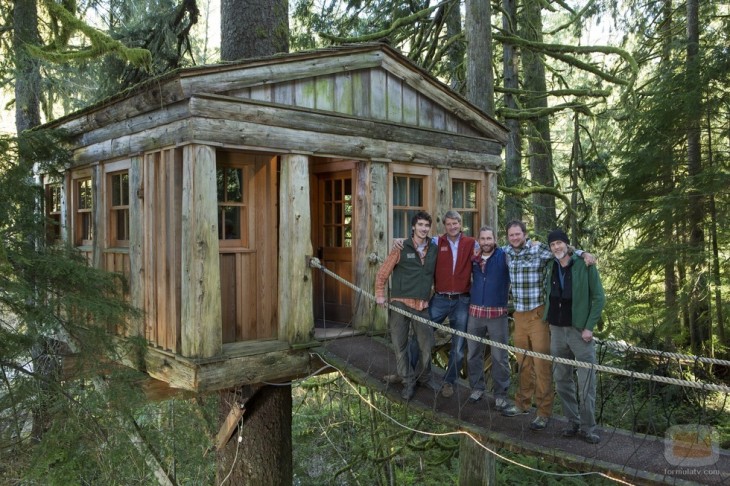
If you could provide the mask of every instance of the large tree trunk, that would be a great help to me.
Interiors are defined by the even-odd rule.
[[[687,133],[687,172],[690,182],[688,219],[690,225],[689,238],[690,277],[692,281],[690,292],[690,330],[692,334],[693,350],[695,354],[710,352],[710,324],[708,304],[707,280],[704,266],[705,260],[703,222],[705,213],[704,198],[695,185],[702,175],[700,119],[701,120],[702,101],[700,76],[699,35],[699,0],[687,0],[687,48],[686,71]]]
[[[293,477],[291,431],[292,417],[292,409],[291,386],[266,386],[260,389],[247,401],[239,392],[221,392],[221,398],[219,419],[224,424],[233,404],[238,403],[245,403],[245,411],[235,434],[218,455],[217,470],[217,484],[236,485],[291,485]]]
[[[39,35],[37,21],[37,9],[36,0],[17,0],[14,5],[13,18],[13,46],[15,57],[15,95],[16,129],[18,135],[24,130],[40,125],[40,98],[41,88],[39,63],[28,51],[27,46],[32,45],[36,47],[39,43]]]
[[[225,61],[233,61],[246,58],[254,58],[268,56],[289,50],[288,0],[221,0],[221,59]]]
[[[465,31],[467,43],[467,53],[466,98],[490,116],[495,116],[494,85],[494,77],[492,69],[491,3],[483,0],[465,0]]]
[[[554,187],[554,180],[552,162],[551,135],[548,114],[538,114],[527,123],[529,142],[529,154],[531,178],[534,183],[544,186]],[[547,108],[547,90],[543,55],[531,49],[522,48],[522,57],[524,88],[526,92],[524,107],[536,111]],[[533,194],[533,211],[535,223],[535,229],[538,234],[545,236],[556,224],[555,198],[551,195],[537,192]],[[520,23],[520,31],[523,38],[538,43],[543,43],[541,11],[541,2],[526,1],[523,6],[523,16]]]
[[[505,183],[507,187],[516,187],[520,185],[522,176],[521,161],[521,131],[519,119],[505,117],[505,125],[510,130],[505,151]],[[518,77],[518,57],[516,53],[516,47],[506,41],[503,45],[504,106],[509,111],[516,111],[518,107],[515,94],[519,88]],[[503,29],[506,36],[516,35],[517,10],[517,0],[503,0]],[[505,198],[505,223],[514,220],[523,220],[522,200],[517,197],[507,194]]]
[[[451,81],[450,85],[451,89],[459,93],[464,93],[465,89],[465,71],[463,67],[465,56],[464,42],[453,42],[446,52],[447,58],[448,73],[451,73]],[[462,27],[460,7],[459,3],[454,3],[446,7],[446,19],[447,37],[449,40],[462,34]]]

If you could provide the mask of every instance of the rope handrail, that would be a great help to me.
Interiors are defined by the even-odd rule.
[[[684,380],[645,373],[625,370],[620,368],[611,367],[603,365],[567,359],[523,349],[483,338],[439,324],[386,303],[387,308],[409,318],[426,324],[436,329],[474,341],[480,342],[490,346],[537,358],[583,368],[587,368],[628,377],[698,389],[726,393],[730,393],[730,386],[694,381]],[[375,295],[357,286],[323,266],[318,258],[310,258],[310,267],[318,269],[355,291],[375,302]],[[665,352],[664,357],[669,355]]]

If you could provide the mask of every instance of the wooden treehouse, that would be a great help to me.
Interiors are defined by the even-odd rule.
[[[59,238],[66,238],[96,266],[124,274],[129,279],[129,299],[145,316],[117,334],[143,336],[150,345],[143,364],[128,362],[174,388],[204,392],[304,376],[313,370],[307,348],[313,344],[315,322],[322,319],[353,323],[358,328],[381,332],[386,327],[386,314],[368,302],[356,304],[352,291],[308,267],[308,258],[317,255],[326,267],[371,292],[379,258],[386,257],[392,238],[408,236],[410,216],[419,208],[431,212],[441,231],[440,216],[453,207],[462,213],[466,232],[473,233],[481,224],[496,224],[496,187],[506,129],[387,45],[371,44],[291,54],[237,63],[183,69],[136,87],[48,125],[69,131],[74,161],[61,180],[46,180],[48,214],[60,222]]]

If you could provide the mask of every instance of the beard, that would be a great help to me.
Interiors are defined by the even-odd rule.
[[[495,249],[495,245],[493,244],[488,244],[486,245],[480,245],[480,246],[482,253],[487,254],[491,254]]]

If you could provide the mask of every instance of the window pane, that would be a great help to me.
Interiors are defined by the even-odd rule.
[[[129,205],[129,173],[125,173],[121,175],[121,192],[120,196],[122,205]]]
[[[342,201],[343,197],[343,181],[341,180],[334,180],[333,182],[335,186],[335,190],[334,199],[337,201]]]
[[[415,179],[410,179],[409,198],[409,206],[422,206],[423,196],[423,179]]]
[[[85,179],[78,182],[78,209],[92,209],[91,179]]]
[[[452,208],[461,208],[465,206],[463,204],[464,200],[464,184],[459,181],[454,181],[452,184]]]
[[[225,169],[218,168],[216,171],[217,201],[222,203],[225,199],[225,194],[224,190],[225,184]]]
[[[241,208],[236,206],[230,206],[221,208],[222,225],[220,225],[219,232],[219,239],[241,239],[241,228],[240,224],[241,220]]]
[[[394,210],[393,229],[393,238],[403,238],[407,237],[406,229],[407,227],[404,223],[406,216],[406,210]]]
[[[477,186],[476,182],[468,182],[464,185],[466,185],[466,194],[465,203],[464,207],[471,209],[476,208],[477,200]]]
[[[124,209],[117,211],[116,224],[116,241],[125,241],[129,240],[129,209]]]
[[[466,234],[470,236],[474,236],[477,229],[475,225],[476,223],[475,221],[476,213],[470,212],[461,212],[462,218],[462,231]]]
[[[226,202],[243,202],[243,170],[239,168],[227,168],[226,171],[227,176],[226,185]]]
[[[408,185],[408,181],[406,177],[398,176],[394,176],[393,185],[393,206],[407,206],[408,204],[407,189]]]
[[[332,201],[332,192],[333,194],[332,187],[333,181],[329,180],[325,180],[327,181],[324,181],[324,201]]]

